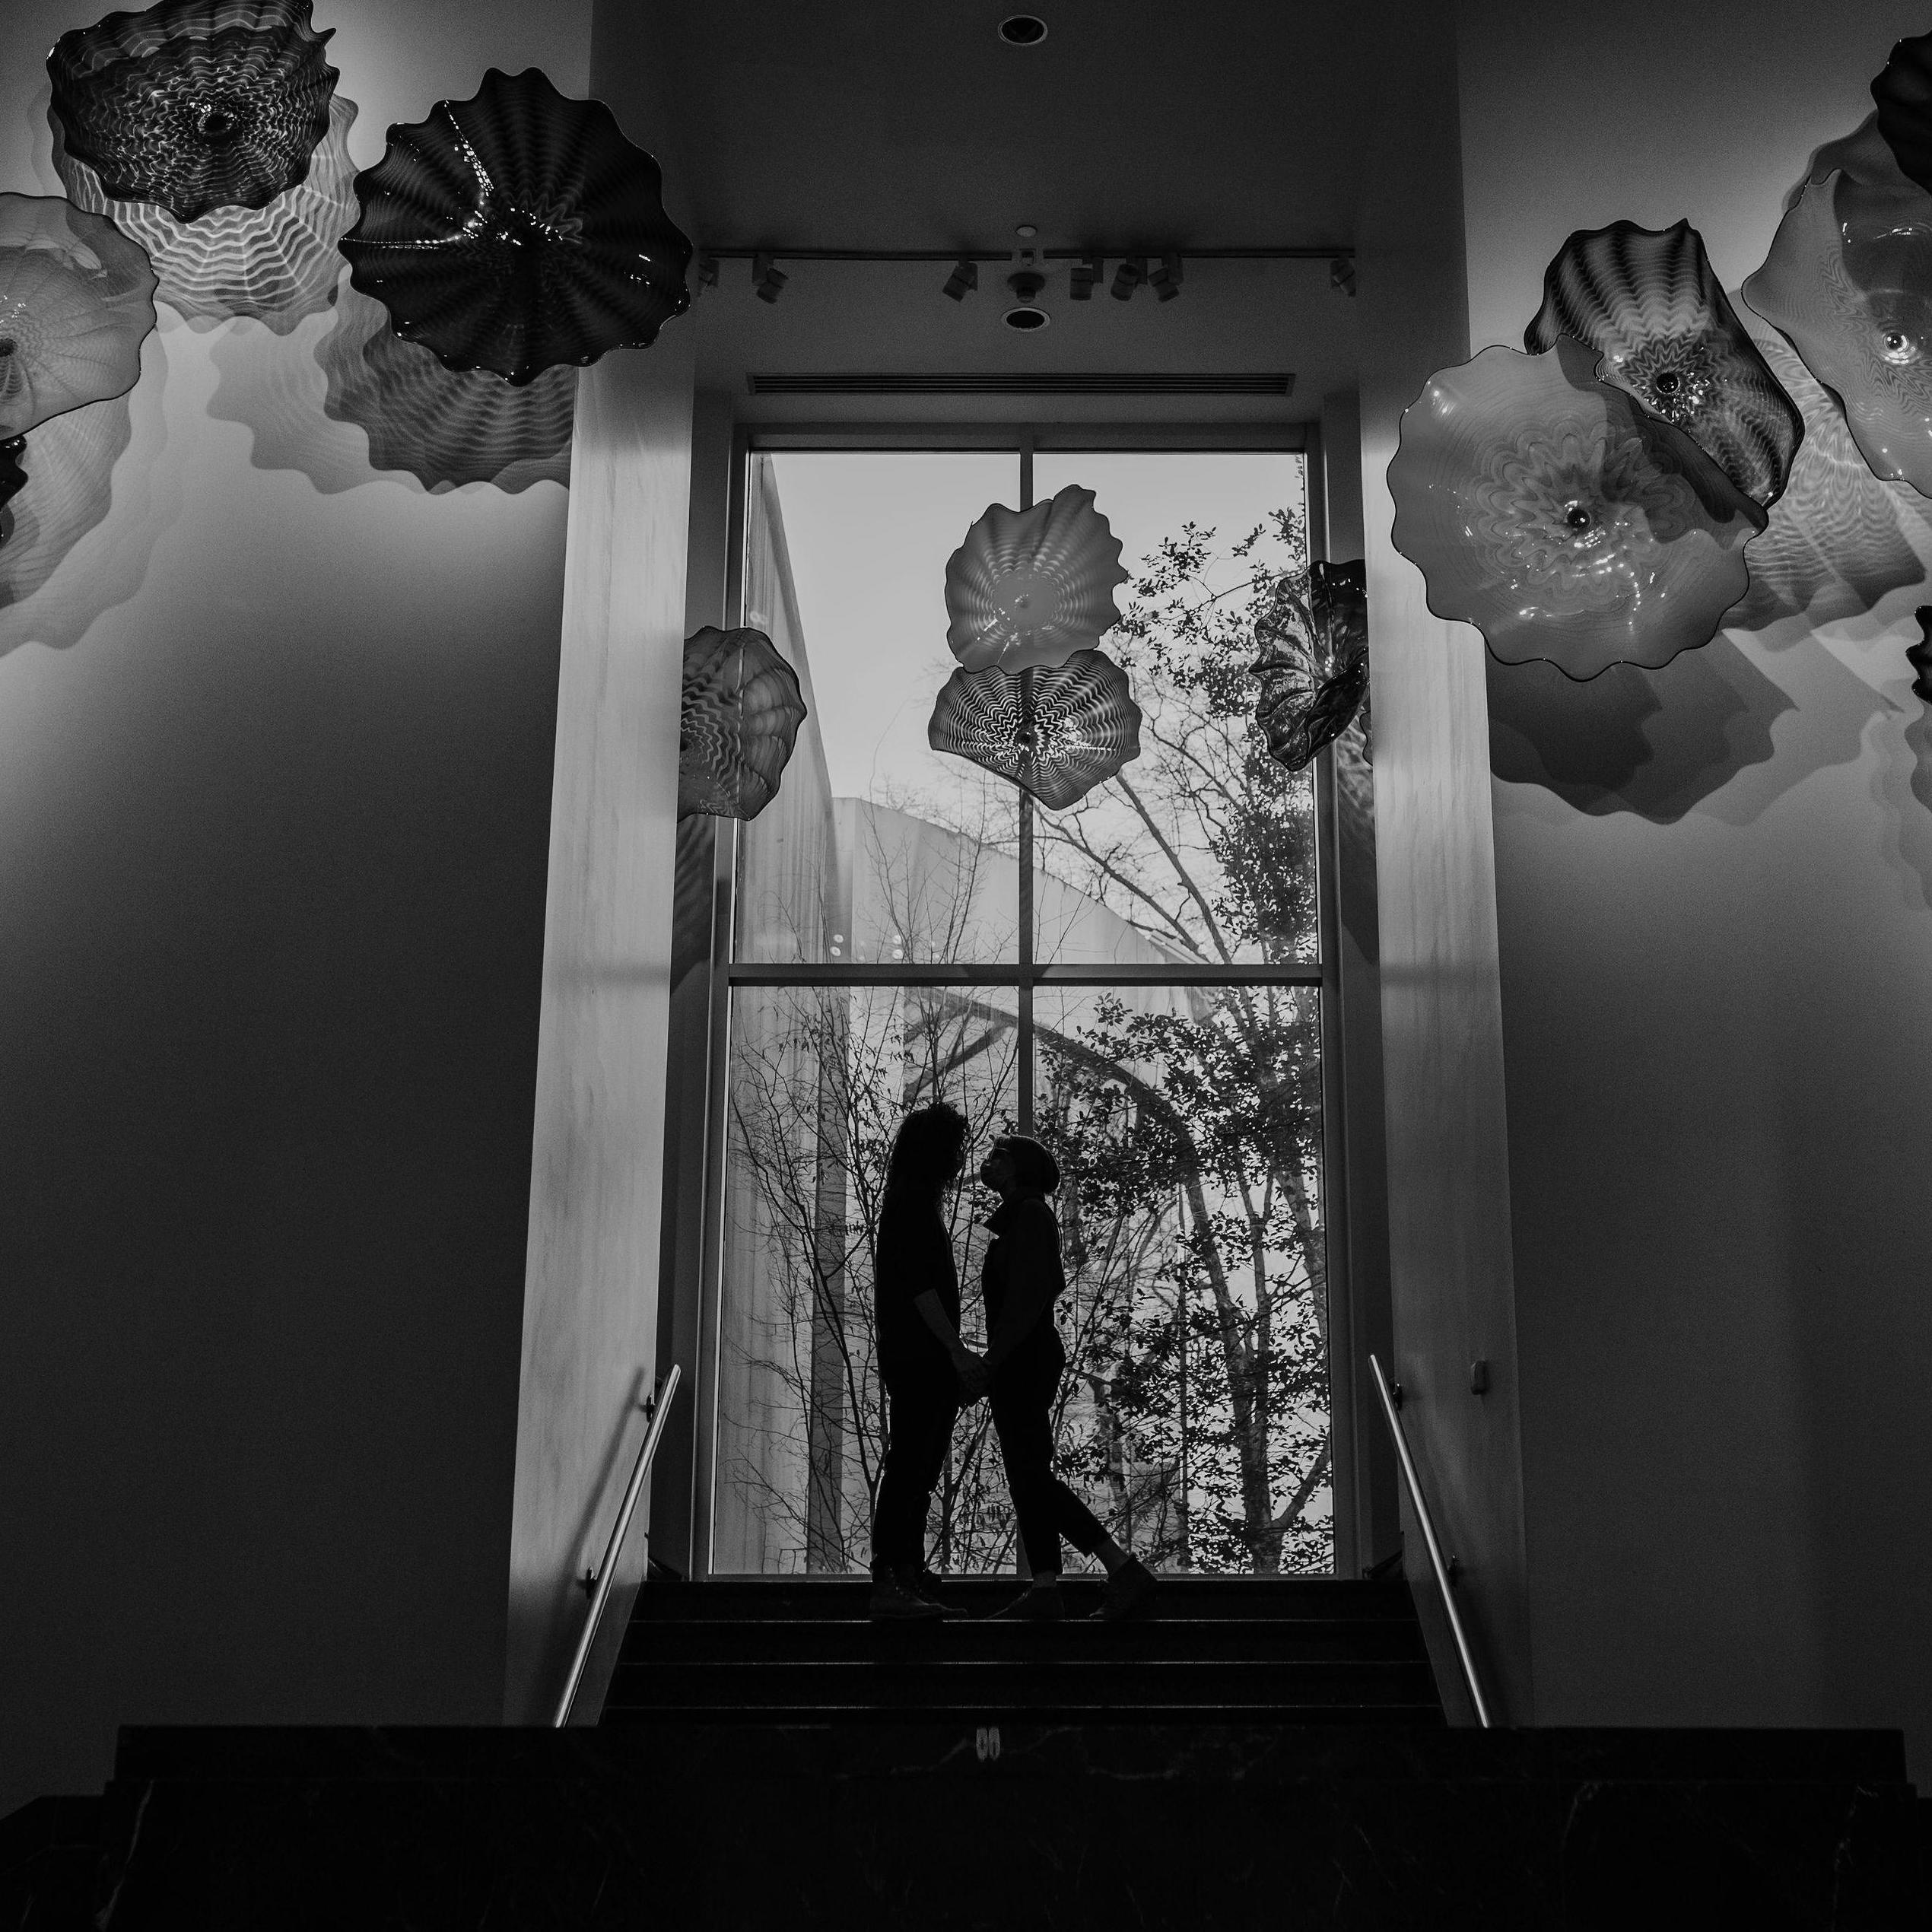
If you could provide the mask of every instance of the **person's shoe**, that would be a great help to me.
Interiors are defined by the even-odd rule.
[[[1060,1620],[1066,1616],[1064,1603],[1059,1584],[1034,1583],[1007,1606],[993,1613],[993,1620]]]
[[[935,1606],[943,1615],[953,1615],[953,1608],[945,1602],[940,1594],[944,1586],[943,1580],[929,1568],[896,1571],[895,1578],[903,1587]]]
[[[1155,1577],[1137,1558],[1131,1557],[1107,1580],[1099,1616],[1104,1621],[1119,1621],[1133,1616],[1144,1609],[1157,1585]]]
[[[873,1621],[932,1620],[945,1616],[945,1608],[910,1589],[895,1575],[874,1577],[868,1615]]]

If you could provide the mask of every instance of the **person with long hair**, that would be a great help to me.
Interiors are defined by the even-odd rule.
[[[925,1529],[931,1494],[942,1467],[968,1375],[976,1375],[980,1358],[966,1348],[959,1335],[960,1297],[956,1262],[942,1207],[945,1191],[963,1170],[968,1127],[961,1114],[939,1101],[907,1114],[900,1126],[890,1155],[879,1216],[875,1266],[877,1357],[887,1403],[887,1444],[872,1523],[871,1616],[879,1619],[945,1616],[945,1607],[926,1594]]]
[[[994,1140],[979,1177],[1001,1200],[988,1225],[995,1238],[986,1255],[983,1280],[989,1339],[983,1362],[961,1371],[969,1392],[987,1390],[1031,1581],[1025,1593],[996,1616],[1020,1619],[1057,1619],[1065,1614],[1060,1589],[1063,1537],[1102,1563],[1108,1578],[1100,1615],[1112,1621],[1143,1609],[1155,1587],[1152,1572],[1117,1544],[1083,1502],[1053,1472],[1053,1407],[1067,1358],[1053,1315],[1053,1304],[1066,1287],[1057,1220],[1046,1196],[1060,1185],[1058,1165],[1047,1148],[1031,1137],[1012,1133]]]

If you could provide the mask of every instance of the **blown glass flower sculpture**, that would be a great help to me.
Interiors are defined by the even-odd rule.
[[[156,326],[155,276],[145,252],[105,219],[77,209],[64,199],[0,192],[0,438],[13,438],[65,412],[125,393],[139,378],[141,344]]]
[[[1932,190],[1932,33],[1899,40],[1892,48],[1886,67],[1871,84],[1878,129],[1905,176],[1920,186]]]
[[[774,797],[806,711],[797,676],[764,632],[748,628],[725,631],[707,625],[685,642],[680,727],[678,815],[699,814],[748,819],[755,817]]]
[[[1367,693],[1368,674],[1365,563],[1314,563],[1308,571],[1305,598],[1293,579],[1279,586],[1275,615],[1256,625],[1262,654],[1250,671],[1262,683],[1256,717],[1266,736],[1271,755],[1290,771],[1300,770],[1348,726]]]
[[[1566,335],[1599,351],[1598,379],[1629,391],[1651,412],[1685,432],[1718,462],[1740,491],[1767,507],[1783,491],[1803,431],[1803,421],[1731,308],[1711,267],[1701,238],[1686,221],[1660,232],[1621,221],[1605,229],[1574,232],[1546,270],[1544,304],[1525,332],[1525,348],[1540,354]]]
[[[685,278],[692,245],[665,214],[657,164],[624,138],[609,109],[599,102],[566,98],[535,68],[513,77],[492,68],[469,100],[439,102],[424,123],[392,126],[383,160],[355,178],[361,218],[342,243],[356,286],[385,303],[397,334],[428,347],[451,369],[488,368],[519,385],[561,364],[588,364],[618,345],[649,346],[665,322],[689,307]]]
[[[158,203],[110,197],[93,166],[69,153],[57,151],[54,161],[70,200],[87,211],[104,214],[148,252],[158,278],[158,295],[192,325],[249,316],[280,334],[291,331],[304,316],[326,310],[335,300],[342,264],[338,244],[357,213],[347,137],[357,110],[339,91],[329,104],[328,132],[312,154],[304,179],[263,208],[224,207],[185,224]]]
[[[0,544],[3,544],[13,534],[14,522],[6,507],[11,498],[24,488],[27,479],[22,462],[24,448],[24,437],[14,437],[0,442]]]
[[[1095,492],[1070,484],[1047,502],[1018,513],[996,504],[988,507],[948,561],[945,589],[949,647],[968,672],[995,668],[1009,672],[1060,666],[1072,653],[1089,647],[1120,621],[1114,591],[1130,576],[1120,565],[1121,543],[1112,535],[1107,519],[1095,509]]]
[[[109,198],[161,204],[185,224],[224,207],[259,210],[306,178],[313,152],[326,135],[336,74],[323,55],[333,29],[317,34],[310,25],[310,0],[168,0],[141,13],[112,13],[92,27],[63,34],[48,59],[54,109],[67,153],[94,169]]]
[[[1594,353],[1566,338],[1540,356],[1490,347],[1461,367],[1438,373],[1403,416],[1400,446],[1387,473],[1397,506],[1395,546],[1423,570],[1434,613],[1477,625],[1498,659],[1513,663],[1544,658],[1581,681],[1620,661],[1654,668],[1708,640],[1749,580],[1743,548],[1765,523],[1765,515],[1686,434],[1643,409],[1626,391],[1594,380]]]
[[[1813,375],[1838,396],[1858,450],[1878,477],[1906,483],[1932,497],[1932,195],[1895,170],[1888,176],[1866,164],[1859,179],[1847,167],[1810,182],[1781,222],[1766,261],[1743,285],[1746,302],[1788,338]]]
[[[941,690],[929,728],[929,742],[935,750],[969,760],[1015,783],[1050,809],[1066,809],[1139,755],[1140,710],[1131,697],[1126,673],[1098,649],[1078,650],[1059,666],[1015,673],[996,667],[975,672],[957,669]]]

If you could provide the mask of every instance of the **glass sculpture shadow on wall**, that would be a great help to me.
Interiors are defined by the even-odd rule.
[[[14,437],[62,413],[126,393],[139,378],[141,343],[156,326],[155,276],[145,252],[106,219],[76,208],[64,199],[0,192],[0,437]]]
[[[260,321],[276,333],[287,334],[306,315],[321,312],[334,300],[343,266],[338,243],[355,216],[354,166],[347,140],[357,110],[354,103],[338,92],[329,104],[327,133],[313,152],[303,180],[262,208],[225,206],[183,224],[159,204],[110,198],[93,167],[66,152],[56,119],[53,164],[75,205],[105,215],[148,250],[158,278],[158,294],[192,326],[211,326],[240,316]]]
[[[1140,755],[1139,731],[1143,714],[1132,698],[1126,673],[1101,651],[1090,649],[1076,651],[1062,665],[1015,673],[995,668],[980,671],[955,670],[941,691],[929,727],[929,741],[934,750],[965,758],[1018,784],[1046,807],[1059,811],[1072,805]]]
[[[1859,450],[1875,474],[1932,496],[1932,196],[1856,136],[1835,157],[1846,164],[1810,180],[1781,221],[1764,265],[1743,284],[1744,300],[1790,341],[1816,379],[1837,395]]]
[[[1367,694],[1368,674],[1365,562],[1336,564],[1316,561],[1308,572],[1305,596],[1292,577],[1277,587],[1277,613],[1257,623],[1256,637],[1263,654],[1250,669],[1262,686],[1256,714],[1273,757],[1289,771],[1299,770],[1347,728]]]
[[[627,141],[602,103],[566,98],[535,68],[513,77],[492,68],[472,98],[438,103],[424,122],[392,126],[383,160],[355,178],[361,216],[341,243],[356,287],[383,302],[398,335],[427,347],[452,370],[488,369],[520,386],[558,364],[588,364],[617,346],[649,346],[664,323],[689,307],[685,278],[692,246],[663,211],[660,173],[654,160]]]
[[[342,291],[335,322],[316,351],[327,381],[323,410],[329,418],[361,427],[368,437],[368,462],[374,469],[411,474],[431,491],[482,481],[513,494],[543,479],[567,484],[577,380],[574,364],[546,370],[528,385],[510,386],[489,370],[451,370],[425,348],[402,340],[388,327],[382,306],[351,288]]]
[[[1387,472],[1397,507],[1393,543],[1423,571],[1432,612],[1475,624],[1504,663],[1547,659],[1574,679],[1588,679],[1616,662],[1655,667],[1708,641],[1749,583],[1743,547],[1765,525],[1766,515],[1688,435],[1644,410],[1627,392],[1594,380],[1594,353],[1566,338],[1543,355],[1489,347],[1463,366],[1438,373],[1403,415],[1398,450]]]
[[[1021,512],[993,504],[974,524],[946,566],[945,593],[949,621],[948,643],[968,673],[996,668],[1008,672],[1059,666],[1076,651],[1088,648],[1120,621],[1114,593],[1130,576],[1120,564],[1122,547],[1089,490],[1069,484],[1049,500]]]
[[[160,204],[185,224],[221,208],[262,209],[306,178],[313,154],[328,132],[336,75],[323,54],[333,29],[318,34],[311,27],[310,0],[169,0],[142,13],[112,13],[92,27],[63,34],[48,59],[53,107],[67,154],[94,170],[107,198]]]
[[[1733,312],[1711,269],[1701,238],[1686,221],[1659,232],[1620,221],[1603,230],[1575,231],[1546,270],[1544,304],[1525,332],[1525,348],[1540,354],[1566,335],[1600,351],[1597,379],[1630,392],[1651,412],[1688,434],[1719,464],[1742,493],[1767,507],[1783,492],[1803,430],[1802,418]]]
[[[746,819],[755,818],[775,796],[806,710],[797,675],[764,631],[750,628],[723,630],[707,625],[685,641],[681,709],[678,812],[680,818],[697,814]]]

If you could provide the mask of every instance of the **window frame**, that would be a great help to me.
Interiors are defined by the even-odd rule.
[[[1315,961],[1294,963],[1057,965],[1025,958],[987,964],[841,961],[796,964],[742,961],[736,958],[741,821],[719,821],[714,859],[707,1082],[704,1103],[704,1196],[692,1554],[695,1575],[713,1575],[716,1467],[728,1105],[733,993],[740,987],[996,987],[1018,993],[1023,1045],[1031,1035],[1031,995],[1037,989],[1127,986],[1196,987],[1264,985],[1314,987],[1318,994],[1322,1077],[1322,1205],[1329,1343],[1330,1471],[1336,1578],[1354,1551],[1343,1529],[1358,1479],[1342,1423],[1353,1412],[1354,1349],[1348,1345],[1345,1083],[1341,1056],[1339,857],[1332,753],[1325,747],[1313,762],[1317,869]],[[1327,520],[1319,426],[1314,424],[1010,422],[737,424],[733,431],[725,621],[744,623],[748,479],[752,456],[768,451],[1010,451],[1018,457],[1028,497],[1034,455],[1275,452],[1303,456],[1308,561],[1325,560]]]

